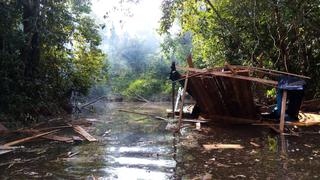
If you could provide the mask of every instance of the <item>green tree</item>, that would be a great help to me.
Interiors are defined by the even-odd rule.
[[[0,44],[0,113],[7,119],[21,120],[28,124],[30,119],[35,119],[41,115],[51,115],[59,112],[63,109],[70,110],[69,101],[73,92],[77,92],[81,94],[85,95],[90,87],[99,81],[105,80],[108,67],[105,54],[99,48],[101,41],[98,31],[99,27],[90,16],[90,0],[85,0],[81,1],[75,0],[60,1],[34,0],[27,1],[19,0],[6,0],[0,2]]]
[[[303,0],[292,1],[288,0],[279,1],[275,0],[259,1],[255,0],[245,0],[241,1],[231,0],[200,0],[196,1],[188,0],[164,0],[162,4],[163,14],[161,21],[160,32],[164,34],[168,32],[176,20],[182,28],[182,33],[188,32],[192,32],[192,38],[194,59],[204,66],[209,66],[222,65],[225,60],[233,64],[243,64],[269,68],[311,76],[312,80],[309,83],[309,95],[319,96],[320,85],[319,72],[320,74],[319,53],[319,35],[320,31],[317,25],[320,21],[319,15],[320,9],[318,0],[305,1]]]

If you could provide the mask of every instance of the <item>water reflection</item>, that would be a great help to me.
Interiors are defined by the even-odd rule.
[[[106,170],[109,171],[111,173],[113,178],[118,179],[128,180],[135,179],[139,179],[156,180],[164,180],[169,179],[172,175],[167,174],[162,172],[152,171],[142,169],[138,168],[133,168],[121,167],[119,168],[115,168],[112,170]]]

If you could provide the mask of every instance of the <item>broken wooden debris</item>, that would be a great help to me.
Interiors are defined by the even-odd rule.
[[[71,158],[79,154],[80,152],[81,151],[78,151],[74,152],[68,152],[67,154],[67,158]]]
[[[51,140],[64,142],[68,143],[72,143],[74,141],[71,137],[67,137],[59,135],[48,134],[50,135],[46,135],[41,138],[43,138]]]
[[[75,138],[73,137],[69,137],[61,135],[56,135],[55,133],[64,129],[71,128],[77,133],[86,138],[89,142],[98,141],[93,137],[79,125],[76,124],[84,124],[84,121],[76,122],[78,121],[72,121],[66,125],[63,125],[51,127],[46,127],[34,129],[21,129],[13,131],[8,131],[8,133],[16,133],[27,134],[31,136],[9,142],[2,145],[0,145],[0,150],[13,150],[19,147],[12,147],[12,146],[23,143],[28,142],[32,140],[38,139],[47,139],[51,140],[64,142],[69,143],[80,140],[83,141],[83,139],[79,137]]]
[[[21,149],[25,147],[23,146],[6,146],[0,145],[0,150],[10,150]]]
[[[238,144],[206,144],[202,146],[206,149],[205,150],[221,149],[243,149],[244,147],[242,145]]]
[[[263,68],[254,67],[246,66],[241,66],[241,67],[250,69],[251,70],[256,71],[260,70],[258,71],[264,71],[262,72],[269,73],[271,76],[273,72],[274,75],[287,75],[300,78],[307,79],[311,79],[310,77],[296,74],[292,73],[285,72],[281,71],[274,70]],[[236,67],[238,66],[233,66]]]
[[[2,155],[13,151],[14,150],[0,150],[0,155]]]
[[[76,126],[73,126],[74,131],[81,135],[82,136],[90,142],[95,142],[98,140],[92,136],[85,130],[80,126],[78,125],[74,125]]]
[[[265,79],[253,77],[245,76],[237,74],[235,75],[223,72],[214,71],[210,71],[193,68],[178,67],[177,65],[177,69],[182,70],[201,73],[207,72],[205,73],[208,74],[215,76],[231,78],[238,79],[255,82],[257,83],[261,83],[267,85],[273,86],[274,87],[278,85],[278,82],[276,81]]]
[[[260,145],[254,142],[251,142],[249,143],[255,147],[260,147]]]
[[[200,131],[201,129],[201,124],[202,123],[198,122],[196,124],[196,130]]]
[[[135,93],[135,97],[136,95],[135,99],[137,99],[139,101],[149,103],[151,102],[145,98],[144,97],[140,95]]]
[[[104,98],[108,98],[106,96],[102,96],[100,97],[99,97],[90,101],[91,102],[88,102],[80,106],[79,109],[82,109],[90,105],[95,103]]]
[[[3,146],[11,146],[27,142],[32,140],[46,135],[55,133],[61,130],[59,129],[55,130],[53,130],[51,131],[38,134],[28,137],[20,139],[4,144]]]
[[[287,122],[286,125],[291,126],[307,126],[320,125],[320,114],[308,113],[299,113],[299,121],[295,122]]]

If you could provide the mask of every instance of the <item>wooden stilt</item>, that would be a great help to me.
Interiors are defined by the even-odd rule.
[[[174,120],[175,112],[175,82],[172,82],[172,117]]]
[[[280,122],[280,133],[283,133],[284,129],[285,114],[286,108],[287,92],[287,90],[283,90],[282,99],[281,109]]]
[[[180,110],[179,115],[178,127],[177,131],[179,131],[181,127],[182,119],[183,109],[185,97],[187,88],[189,73],[189,71],[187,71],[186,78],[184,85],[183,94],[181,100]]]

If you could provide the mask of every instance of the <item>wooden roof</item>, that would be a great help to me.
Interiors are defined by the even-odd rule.
[[[278,82],[273,80],[270,78],[261,78],[252,76],[253,72],[271,76],[280,76],[282,75],[297,76],[301,78],[307,78],[309,77],[265,69],[240,66],[229,66],[229,70],[225,71],[223,69],[225,68],[203,69],[189,68],[177,67],[177,69],[189,72],[188,79],[187,91],[195,100],[201,111],[201,115],[212,120],[218,120],[219,122],[232,123],[250,123],[259,121],[259,117],[257,109],[254,103],[252,85],[253,82],[275,87],[277,86]],[[182,76],[181,80],[186,78],[186,76]]]

